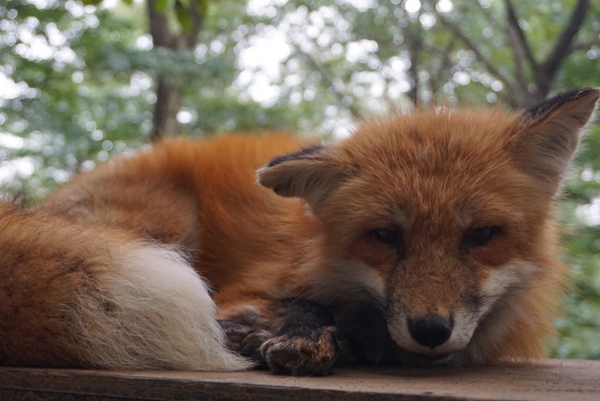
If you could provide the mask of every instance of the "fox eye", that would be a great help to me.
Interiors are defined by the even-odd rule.
[[[496,226],[485,226],[474,230],[467,233],[464,239],[464,245],[468,248],[473,248],[482,246],[486,244],[494,238],[500,231],[500,227]]]
[[[396,228],[397,229],[375,229],[370,231],[370,235],[376,240],[384,244],[391,246],[397,246],[401,245],[402,239],[400,230]]]

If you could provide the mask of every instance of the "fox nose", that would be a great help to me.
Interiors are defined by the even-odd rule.
[[[413,321],[409,318],[408,323],[409,331],[413,339],[418,343],[422,345],[433,349],[437,346],[444,344],[451,337],[452,327],[449,321],[440,315],[432,315]]]

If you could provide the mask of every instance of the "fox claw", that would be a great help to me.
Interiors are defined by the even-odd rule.
[[[228,343],[228,348],[233,351],[243,356],[247,357],[260,364],[264,362],[261,352],[261,345],[274,336],[270,331],[263,329],[227,321],[220,321],[221,326],[225,333]]]
[[[338,346],[334,327],[329,326],[307,333],[288,333],[271,338],[262,345],[260,351],[264,359],[274,374],[289,374],[295,376],[323,376],[329,374],[336,362]]]

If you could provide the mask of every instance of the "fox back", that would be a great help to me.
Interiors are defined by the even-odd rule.
[[[0,203],[0,363],[14,366],[83,367],[118,369],[237,370],[258,362],[276,372],[298,375],[327,374],[337,361],[354,360],[377,363],[413,364],[450,362],[460,364],[497,363],[543,357],[567,282],[568,269],[560,259],[555,207],[585,126],[593,114],[600,90],[589,87],[561,95],[514,115],[500,110],[446,109],[417,110],[378,121],[365,121],[347,138],[331,143],[310,145],[281,134],[262,137],[235,136],[201,141],[167,140],[133,156],[122,158],[76,177],[36,207],[21,209],[7,202]]]

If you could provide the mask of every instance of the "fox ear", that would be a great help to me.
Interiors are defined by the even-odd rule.
[[[518,121],[519,125],[515,139],[512,143],[512,152],[515,159],[521,169],[528,174],[540,180],[551,196],[555,195],[559,192],[562,182],[569,171],[571,160],[578,146],[582,131],[592,116],[597,102],[600,96],[600,89],[594,88],[585,88],[558,95],[522,112]]]
[[[266,165],[257,171],[258,182],[263,186],[271,189],[280,196],[289,197],[298,197],[306,200],[313,212],[318,208],[321,201],[344,181],[349,175],[345,169],[333,159],[330,147],[318,145],[303,149],[297,152],[278,157],[272,160]]]

